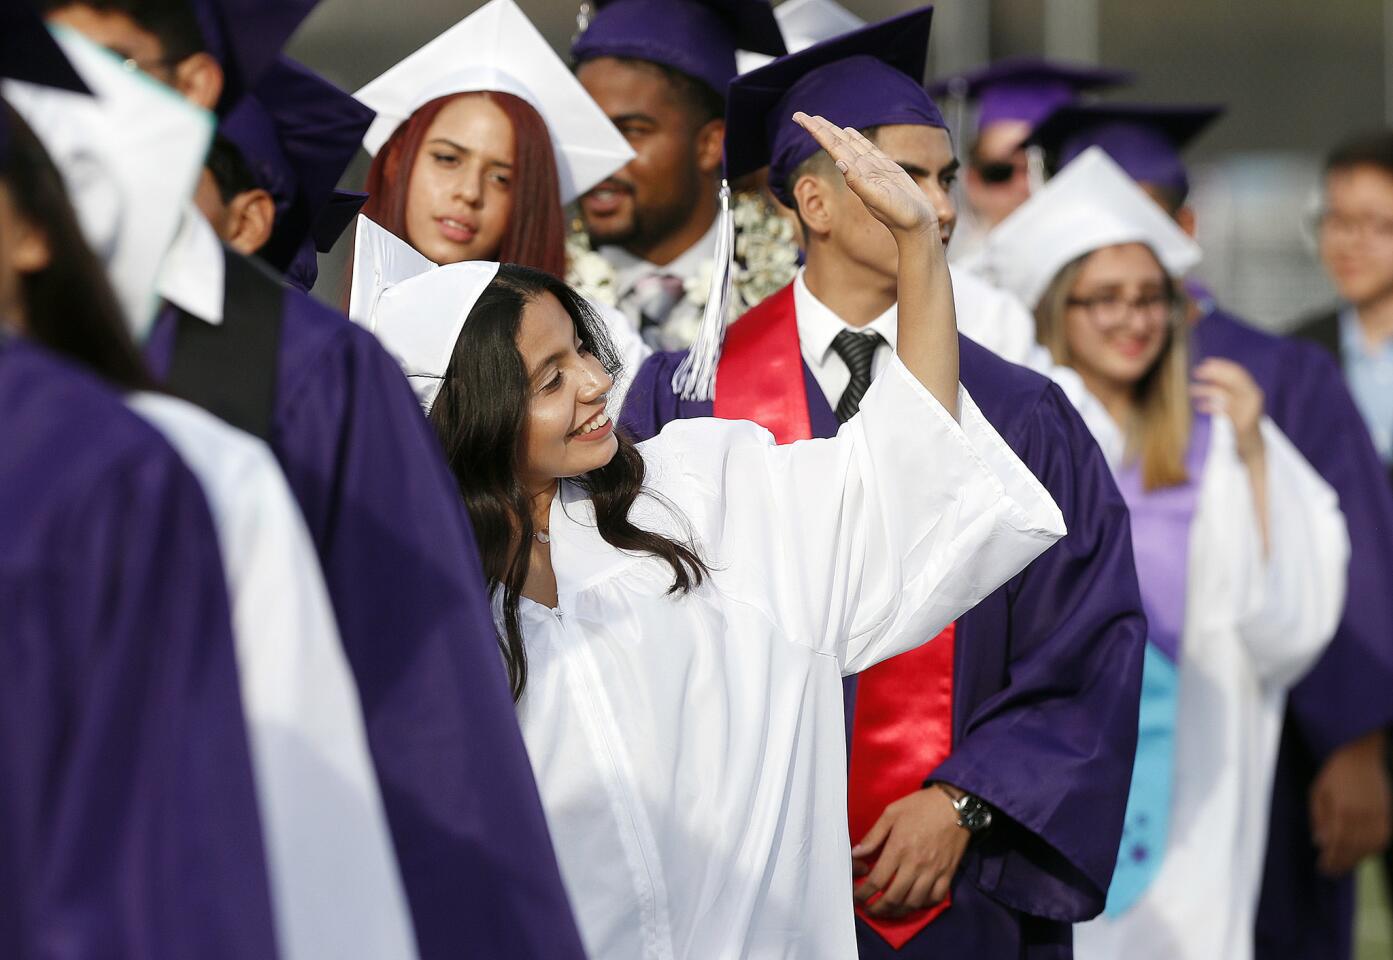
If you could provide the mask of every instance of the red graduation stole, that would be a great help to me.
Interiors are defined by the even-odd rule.
[[[934,641],[865,670],[858,678],[849,775],[849,828],[853,843],[865,836],[889,804],[921,788],[925,776],[948,756],[952,746],[954,626],[950,624]],[[749,311],[728,329],[717,373],[713,413],[719,418],[752,420],[770,430],[779,444],[811,438],[812,432],[796,318],[793,288],[790,284]],[[897,951],[949,907],[948,900],[899,920],[874,919],[858,907],[861,918]]]

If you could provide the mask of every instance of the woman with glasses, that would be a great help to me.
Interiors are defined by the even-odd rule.
[[[1273,772],[1287,689],[1313,663],[1333,633],[1343,605],[1348,543],[1335,495],[1264,415],[1264,396],[1242,366],[1214,358],[1192,369],[1177,282],[1199,259],[1198,247],[1100,149],[1085,152],[996,229],[987,242],[986,265],[993,276],[1034,308],[1040,340],[1057,363],[1078,375],[1060,383],[1077,397],[1110,462],[1131,514],[1135,559],[1149,626],[1137,749],[1121,847],[1103,916],[1075,928],[1075,949],[1079,958],[1250,958]]]

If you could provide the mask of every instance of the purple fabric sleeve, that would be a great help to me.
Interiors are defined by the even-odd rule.
[[[197,481],[167,445],[111,395],[77,385],[56,389],[70,375],[58,364],[39,363],[38,379],[26,384],[13,375],[32,358],[0,348],[0,432],[15,458],[0,458],[0,781],[0,956],[13,957],[249,960],[276,957],[269,892],[223,572],[213,522]]]
[[[1095,916],[1102,908],[1117,853],[1131,773],[1146,628],[1134,570],[1128,512],[1099,449],[1065,397],[1052,385],[1027,420],[1005,435],[1008,442],[1050,492],[1065,517],[1070,533],[1004,588],[1010,603],[1004,623],[991,607],[972,611],[958,622],[964,650],[998,630],[1009,653],[1007,682],[986,675],[971,662],[958,671],[957,692],[968,712],[958,718],[957,741],[952,755],[930,775],[983,798],[1003,814],[995,836],[974,851],[970,865],[979,885],[1002,903],[1035,916],[1075,922]]]

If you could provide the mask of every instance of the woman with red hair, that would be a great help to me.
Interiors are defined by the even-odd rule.
[[[626,142],[512,0],[493,0],[360,90],[356,97],[379,114],[363,141],[374,158],[366,183],[370,198],[362,212],[439,265],[475,259],[520,263],[561,277],[565,272],[565,205],[626,163],[632,155]]]

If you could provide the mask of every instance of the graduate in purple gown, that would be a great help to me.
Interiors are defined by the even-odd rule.
[[[275,958],[276,940],[251,761],[243,718],[229,606],[213,520],[200,485],[171,447],[108,386],[14,335],[23,325],[20,291],[58,310],[75,303],[67,294],[101,276],[93,258],[53,257],[46,238],[21,223],[10,200],[0,199],[0,476],[0,784],[0,954],[8,958],[71,956]],[[85,95],[85,86],[24,3],[0,10],[0,75]],[[107,337],[94,317],[78,315],[72,330],[92,365],[121,388],[146,388],[149,379],[128,343]],[[10,176],[15,114],[0,100],[0,196],[15,188],[32,197],[34,185]]]
[[[221,563],[211,516],[197,481],[160,435],[103,385],[26,343],[0,335],[0,430],[7,454],[0,461],[0,780],[0,953],[8,958],[71,956],[271,958],[277,956],[269,890]]]
[[[1383,468],[1336,363],[1315,344],[1265,334],[1222,308],[1208,292],[1192,284],[1192,347],[1195,360],[1220,356],[1243,364],[1265,392],[1268,415],[1336,492],[1348,525],[1351,551],[1347,604],[1337,633],[1317,665],[1290,693],[1274,787],[1265,875],[1257,922],[1256,955],[1263,960],[1338,960],[1352,956],[1354,901],[1353,863],[1375,850],[1361,844],[1367,822],[1387,822],[1387,782],[1381,761],[1382,731],[1393,724],[1393,599],[1386,587],[1393,575],[1393,497]],[[1036,136],[1061,165],[1091,145],[1101,146],[1186,229],[1194,233],[1194,213],[1186,204],[1190,184],[1180,152],[1219,112],[1214,108],[1110,105],[1072,108],[1055,116]]]
[[[146,345],[146,358],[159,380],[268,442],[284,471],[314,540],[363,707],[369,740],[422,956],[580,957],[581,951],[515,717],[470,525],[434,439],[398,366],[370,333],[245,259],[214,250],[213,263],[200,262],[222,313],[217,324],[166,309]],[[237,20],[239,4],[204,1],[228,36],[199,43],[206,51],[230,50],[227,73],[253,87],[256,78],[237,55],[257,19]],[[162,42],[156,26],[141,26],[141,1],[121,3],[146,44]],[[100,11],[83,3],[60,4],[54,18]],[[294,28],[291,22],[279,36],[257,33],[256,44],[276,43]]]
[[[941,639],[924,649],[951,648],[950,681],[928,664],[890,717],[915,725],[901,765],[943,734],[948,755],[916,769],[892,819],[890,844],[933,860],[953,850],[939,879],[952,888],[950,907],[857,918],[861,957],[1021,956],[1058,958],[1071,956],[1071,924],[1101,911],[1118,846],[1132,763],[1145,628],[1134,570],[1127,513],[1101,452],[1063,394],[1048,381],[962,339],[959,378],[1006,441],[1050,491],[1068,522],[1069,536],[957,622],[951,645]],[[771,188],[793,203],[787,186],[818,149],[789,119],[796,108],[822,113],[836,124],[880,128],[880,139],[930,130],[951,156],[941,116],[917,82],[927,42],[928,14],[923,10],[821,45],[748,74],[731,86],[727,154],[733,177],[769,162]],[[732,326],[718,368],[714,401],[684,400],[672,386],[681,354],[656,354],[639,372],[625,402],[621,423],[642,439],[675,419],[716,415],[757,419],[783,440],[836,434],[847,395],[828,397],[817,373],[838,360],[829,349],[816,370],[806,361],[803,308],[831,314],[809,291],[806,277],[828,269],[836,255],[814,239],[808,250],[808,271]],[[874,772],[859,757],[858,724],[871,719],[864,709],[869,673],[846,688],[853,802]],[[916,179],[934,196],[941,224],[953,221],[945,194],[917,156],[890,154],[916,169]],[[905,838],[945,823],[949,837],[916,846]],[[991,814],[991,825],[969,838],[969,829],[983,808]],[[894,259],[884,300],[875,310],[894,307]],[[926,709],[937,703],[949,706],[938,725]],[[969,800],[954,816],[947,797]]]

